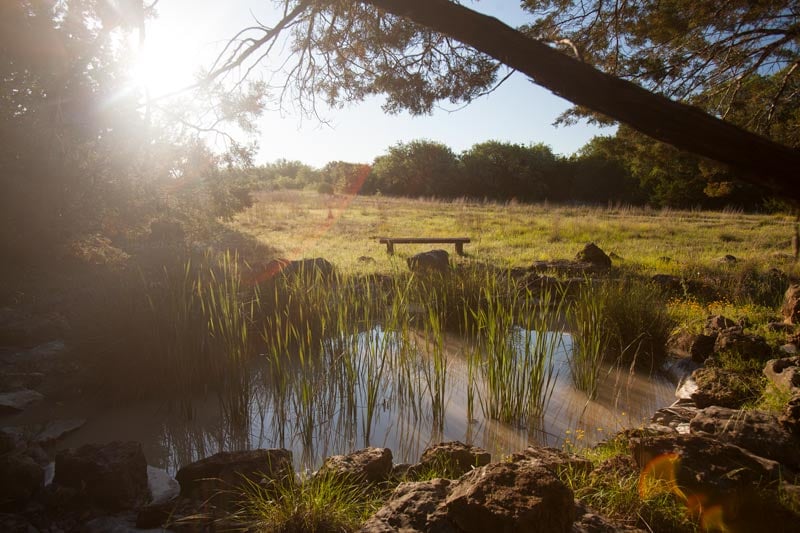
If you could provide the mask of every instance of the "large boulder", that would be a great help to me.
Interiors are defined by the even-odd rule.
[[[776,461],[796,471],[800,470],[800,440],[781,426],[776,415],[762,411],[752,410],[737,410],[721,407],[709,407],[699,411],[690,422],[691,433],[711,437],[741,447],[758,456]]]
[[[793,394],[800,393],[800,356],[794,356],[780,359],[769,360],[766,364],[763,372],[773,387],[780,391]]]
[[[551,471],[530,461],[522,461],[494,463],[473,470],[455,481],[436,479],[424,482],[400,484],[386,503],[362,528],[362,532],[386,532],[390,531],[451,533],[496,531],[515,532],[570,532],[575,515],[573,493]]]
[[[784,302],[782,308],[782,313],[785,323],[790,324],[800,324],[800,284],[791,284],[787,290],[784,297]]]
[[[197,500],[204,500],[218,495],[223,491],[253,483],[263,486],[266,483],[279,482],[293,476],[292,455],[290,451],[283,449],[258,449],[245,451],[221,452],[182,467],[177,473],[176,478],[180,486],[180,496]]]
[[[55,461],[55,472],[53,483],[83,491],[93,503],[103,508],[114,511],[133,508],[147,501],[150,496],[148,487],[147,468],[146,460],[140,443],[115,441],[105,445],[88,444],[76,449],[69,449],[57,454]]]
[[[339,455],[328,457],[316,475],[330,475],[343,478],[354,483],[380,483],[386,481],[391,475],[393,464],[393,458],[391,450],[387,448],[370,447],[365,449],[359,450],[346,455]]]
[[[436,249],[414,255],[406,259],[408,266],[411,271],[419,273],[444,273],[448,271],[450,267],[449,262],[449,254],[444,250]]]
[[[579,251],[576,256],[577,261],[589,263],[600,268],[609,268],[612,264],[611,258],[601,249],[595,243],[587,243],[582,250]]]

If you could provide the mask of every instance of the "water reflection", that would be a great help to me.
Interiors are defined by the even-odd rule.
[[[229,408],[232,402],[217,394],[192,399],[190,419],[183,410],[150,403],[121,410],[87,405],[70,407],[72,413],[90,419],[85,428],[63,440],[64,447],[120,439],[142,440],[149,463],[173,471],[192,461],[224,450],[282,447],[293,451],[297,468],[317,469],[324,457],[368,446],[391,447],[396,462],[415,462],[427,445],[444,440],[457,440],[483,447],[497,457],[522,449],[531,444],[561,446],[566,438],[579,434],[587,445],[603,439],[609,433],[627,427],[638,426],[656,410],[672,402],[675,387],[659,374],[641,374],[627,368],[605,367],[596,400],[591,401],[571,383],[566,357],[572,345],[568,334],[559,334],[559,346],[550,359],[554,377],[552,393],[542,416],[521,427],[486,418],[481,407],[482,386],[469,366],[470,342],[453,335],[441,335],[441,344],[435,347],[425,340],[425,331],[405,336],[375,328],[350,337],[326,343],[318,354],[301,362],[287,357],[281,362],[283,374],[277,377],[266,360],[252,370],[245,404],[246,416]],[[41,417],[53,417],[53,408],[40,412]],[[474,406],[469,408],[468,394],[475,394]]]

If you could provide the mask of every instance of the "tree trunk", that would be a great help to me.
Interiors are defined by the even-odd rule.
[[[767,188],[782,198],[800,202],[800,184],[795,176],[800,164],[800,152],[769,140],[707,114],[698,108],[673,101],[626,81],[604,73],[523,34],[492,17],[481,14],[447,0],[358,0],[452,37],[527,75],[536,83],[551,90],[558,96],[624,123],[649,136],[682,149],[729,165],[745,173],[748,181]]]

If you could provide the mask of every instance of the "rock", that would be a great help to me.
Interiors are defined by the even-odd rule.
[[[178,498],[180,491],[180,487],[177,481],[168,474],[165,470],[156,468],[148,465],[147,469],[148,477],[148,486],[152,497],[149,503],[139,508],[136,517],[135,524],[137,528],[145,529],[162,527],[173,516],[178,505]],[[193,514],[190,509],[189,514]]]
[[[107,516],[99,517],[89,521],[80,529],[80,533],[164,533],[167,531],[161,528],[143,529],[136,526],[134,515],[124,515],[122,516]]]
[[[35,494],[44,487],[44,469],[29,456],[21,452],[13,452],[0,456],[0,507],[6,509],[21,510]]]
[[[707,318],[704,330],[707,335],[715,336],[724,330],[727,330],[734,327],[738,327],[738,324],[732,320],[720,315],[714,315]]]
[[[697,413],[698,409],[694,407],[678,406],[672,406],[658,409],[651,418],[651,422],[668,427],[679,433],[688,433],[690,429],[690,423]]]
[[[431,446],[425,449],[418,464],[411,467],[409,475],[413,476],[421,472],[432,471],[444,477],[457,478],[475,468],[487,465],[491,460],[491,455],[481,448],[464,444],[458,441],[452,441]]]
[[[69,329],[64,317],[57,313],[48,313],[41,315],[31,315],[9,307],[2,307],[0,311],[0,346],[31,346],[63,336]]]
[[[328,280],[332,278],[335,272],[335,266],[324,258],[305,258],[303,259],[284,262],[280,272],[286,276],[301,276],[305,278],[314,278],[318,276],[323,279]]]
[[[449,254],[445,250],[437,249],[410,256],[407,260],[408,267],[411,271],[421,273],[444,273],[448,271],[450,267],[449,262]]]
[[[683,283],[681,278],[677,276],[665,274],[655,274],[651,279],[652,282],[662,288],[665,292],[672,293],[682,293],[684,288]]]
[[[70,487],[84,491],[91,501],[102,508],[114,511],[133,508],[149,499],[147,472],[147,466],[140,442],[114,442],[104,445],[85,445],[79,448],[67,450],[56,454],[54,484]]]
[[[796,355],[800,351],[797,344],[793,343],[788,343],[783,345],[779,348],[780,352],[787,355]]]
[[[692,433],[710,437],[741,447],[758,456],[773,460],[796,471],[800,470],[800,440],[779,425],[777,416],[763,411],[751,410],[740,411],[721,407],[709,407],[699,411],[691,421],[690,428]]]
[[[784,295],[784,302],[782,308],[782,315],[786,324],[800,324],[800,284],[791,284]]]
[[[690,346],[689,351],[692,360],[700,364],[710,357],[714,352],[715,345],[717,338],[716,334],[713,335],[699,334],[693,340]]]
[[[67,435],[79,429],[85,425],[86,419],[70,419],[48,422],[42,430],[35,434],[33,441],[42,446],[46,446],[52,444]]]
[[[283,449],[258,449],[245,451],[221,452],[182,467],[177,473],[176,478],[180,486],[180,496],[201,500],[218,495],[220,491],[242,486],[249,482],[259,484],[269,483],[286,479],[293,476],[292,455],[290,451]]]
[[[570,531],[574,516],[574,501],[572,491],[567,487],[549,470],[527,461],[495,463],[482,467],[464,475],[452,488],[444,504],[447,520],[462,531],[476,533],[490,531],[549,532]]]
[[[514,462],[493,463],[473,470],[455,481],[439,479],[415,483],[401,483],[386,503],[362,528],[363,532],[413,531],[442,533],[499,531],[514,532],[547,532],[570,531],[575,512],[572,492],[549,470],[525,460]]]
[[[776,332],[792,333],[794,330],[794,324],[789,324],[782,322],[772,321],[767,324],[766,327],[769,331]]]
[[[13,514],[0,513],[0,531],[7,533],[40,533],[40,530],[34,527],[24,516]]]
[[[40,372],[5,372],[0,378],[0,390],[8,390],[29,389],[38,387],[42,382],[44,378],[44,374]]]
[[[736,354],[745,359],[767,360],[772,354],[772,349],[763,337],[757,335],[743,334],[740,327],[736,326],[721,331],[717,337],[714,347],[715,353],[724,352]]]
[[[166,470],[153,467],[148,464],[147,469],[148,488],[151,496],[150,504],[158,504],[174,500],[180,493],[180,486],[176,479],[169,475]]]
[[[611,457],[603,461],[588,474],[594,478],[607,479],[611,476],[613,478],[629,477],[638,474],[639,470],[637,464],[631,456],[626,454],[620,454]]]
[[[32,404],[43,400],[44,398],[41,394],[35,391],[26,389],[9,392],[0,393],[0,414],[7,414],[20,412]]]
[[[800,437],[800,393],[796,393],[787,403],[782,414],[779,417],[779,422],[782,427],[797,437]]]
[[[566,470],[578,474],[587,474],[592,468],[592,463],[588,460],[556,448],[547,447],[529,446],[522,452],[513,454],[510,458],[511,462],[526,461],[536,466],[545,468],[554,474],[559,475]]]
[[[697,512],[720,506],[727,525],[734,531],[752,529],[740,529],[735,527],[735,523],[747,521],[762,512],[766,500],[774,499],[774,495],[765,494],[764,490],[780,481],[782,474],[780,463],[757,456],[737,446],[699,435],[675,435],[667,436],[631,438],[628,445],[638,466],[642,471],[643,480],[655,478],[661,480],[685,498],[690,505],[690,511]]]
[[[611,258],[601,249],[593,243],[587,243],[582,250],[577,253],[576,258],[577,261],[585,262],[603,268],[610,268],[612,264]]]
[[[12,452],[16,450],[22,451],[25,447],[25,441],[21,433],[15,429],[7,428],[2,428],[0,431],[0,455]]]
[[[571,529],[572,533],[615,533],[620,532],[641,533],[645,533],[645,531],[630,525],[619,524],[592,512],[580,502],[576,500],[575,504],[576,508],[576,518]]]
[[[692,377],[697,387],[696,391],[691,394],[691,398],[700,409],[711,406],[717,406],[733,408],[738,408],[753,397],[754,392],[746,380],[739,373],[714,367],[702,367],[693,372]]]
[[[449,492],[452,481],[445,479],[434,479],[429,481],[400,483],[385,503],[359,530],[363,533],[385,533],[402,531],[406,533],[419,532],[442,533],[452,533],[456,531],[444,519],[441,515],[432,516],[443,503]]]
[[[390,476],[393,464],[392,451],[387,448],[370,447],[347,454],[328,457],[316,475],[333,475],[337,477],[342,477],[354,483],[380,483],[386,481]]]
[[[765,365],[763,372],[771,384],[777,389],[781,391],[793,394],[800,393],[800,356],[796,356],[770,360]]]

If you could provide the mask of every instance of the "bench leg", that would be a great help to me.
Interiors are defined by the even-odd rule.
[[[456,251],[459,256],[464,256],[463,243],[461,242],[456,242],[455,245]]]
[[[387,242],[387,254],[389,255],[393,255],[394,253],[394,243],[392,242]]]

